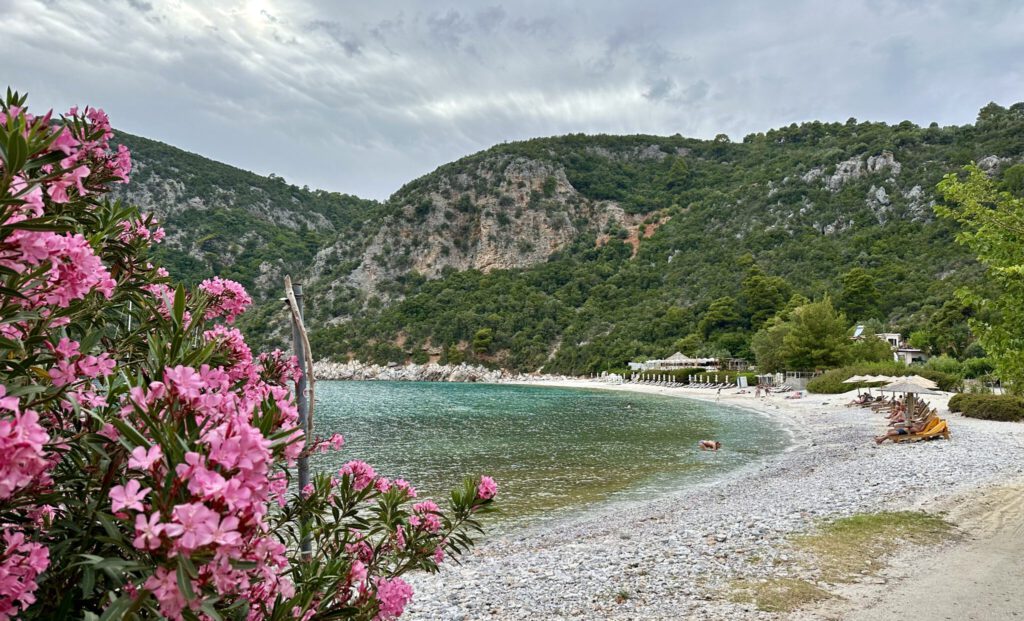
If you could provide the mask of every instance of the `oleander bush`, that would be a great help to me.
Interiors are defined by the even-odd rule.
[[[445,556],[464,553],[481,527],[478,517],[489,511],[497,487],[489,477],[470,478],[452,494],[447,511],[428,499],[415,503],[416,491],[408,482],[381,477],[365,462],[351,460],[335,474],[320,474],[304,490],[293,489],[289,466],[306,453],[342,449],[342,437],[313,441],[300,426],[289,386],[300,374],[295,360],[278,352],[254,355],[232,323],[252,302],[241,284],[211,277],[192,290],[171,286],[166,271],[149,263],[149,247],[164,235],[154,221],[131,207],[102,198],[113,184],[127,181],[132,159],[126,147],[110,148],[111,126],[101,109],[72,110],[62,116],[29,114],[25,97],[9,91],[0,108],[0,535],[0,619],[391,619],[401,614],[413,591],[401,576],[411,570],[435,571]],[[300,551],[300,541],[309,541],[308,555]]]
[[[954,412],[959,412],[968,417],[990,420],[1005,421],[1019,421],[1024,420],[1024,398],[1012,395],[974,394],[968,393],[961,393],[951,397],[948,408]]]

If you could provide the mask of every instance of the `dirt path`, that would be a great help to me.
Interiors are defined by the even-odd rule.
[[[959,540],[934,551],[925,551],[912,558],[905,556],[895,558],[882,576],[891,582],[883,586],[856,586],[843,593],[845,600],[834,600],[817,610],[806,610],[798,618],[839,619],[846,621],[885,621],[903,619],[916,621],[949,620],[987,621],[1024,619],[1024,483],[996,488],[950,506],[948,518],[957,525],[961,535]]]

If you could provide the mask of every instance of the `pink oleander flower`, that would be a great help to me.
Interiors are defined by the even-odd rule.
[[[129,468],[145,471],[150,470],[156,462],[162,459],[163,456],[161,448],[157,445],[153,445],[148,450],[141,446],[133,448],[128,463]]]
[[[113,424],[108,422],[103,425],[101,429],[97,433],[100,435],[105,437],[113,442],[118,442],[120,435],[116,428]]]
[[[131,479],[124,485],[116,485],[108,492],[111,499],[111,511],[116,514],[125,509],[132,509],[138,511],[145,511],[142,501],[148,494],[152,488],[146,488],[140,489],[141,486],[138,480]]]
[[[491,477],[484,475],[486,476],[481,476],[480,482],[477,487],[477,495],[480,499],[487,500],[492,499],[497,493],[498,487],[495,481]]]
[[[34,594],[37,588],[36,578],[49,567],[49,552],[46,547],[38,543],[27,541],[24,534],[11,528],[5,528],[2,533],[3,551],[0,555],[0,621],[21,618],[19,612],[25,610],[36,601]]]
[[[199,288],[210,296],[211,300],[205,315],[207,320],[223,316],[228,323],[233,323],[234,319],[251,305],[252,301],[242,285],[234,281],[217,277],[205,280],[200,284]]]
[[[19,399],[14,396],[6,396],[7,392],[6,386],[0,384],[0,409],[4,409],[15,414],[20,414],[20,406]]]
[[[205,386],[199,374],[194,368],[178,365],[172,368],[170,367],[164,369],[164,381],[167,386],[173,390],[175,394],[187,400],[195,399],[199,396],[200,392]]]
[[[143,585],[147,589],[152,592],[158,603],[162,614],[171,619],[180,619],[182,611],[188,605],[188,601],[178,586],[177,575],[175,571],[171,571],[164,567],[158,567],[154,575],[150,576]]]
[[[400,578],[395,578],[390,580],[379,578],[376,583],[376,596],[379,603],[378,613],[374,621],[385,621],[399,617],[404,611],[405,606],[411,601],[413,594],[413,588]]]
[[[176,547],[185,552],[190,552],[196,549],[213,543],[220,524],[219,515],[201,503],[177,504],[172,511],[173,521],[165,525],[164,532],[167,536],[176,539]]]
[[[397,488],[405,491],[407,495],[411,498],[417,498],[417,490],[410,484],[406,480],[399,478],[400,479],[395,479],[392,483],[393,486]]]
[[[342,476],[348,475],[352,477],[353,487],[357,490],[362,490],[372,482],[376,475],[374,469],[368,464],[362,461],[356,460],[352,460],[343,465],[338,474]]]
[[[368,574],[366,566],[362,561],[357,559],[352,562],[349,573],[349,581],[351,585],[361,589],[367,578]]]
[[[161,541],[160,537],[164,530],[164,525],[160,521],[160,514],[155,512],[148,517],[142,513],[136,514],[135,527],[136,536],[133,542],[134,547],[141,550],[157,550],[161,545]]]
[[[12,397],[4,397],[0,402],[0,406],[15,413],[12,417],[0,417],[0,500],[7,499],[20,490],[27,488],[39,481],[46,471],[49,465],[44,447],[50,440],[50,436],[40,424],[38,414],[32,410],[24,410],[19,413],[17,399]]]
[[[409,523],[415,527],[420,527],[428,532],[435,533],[439,531],[442,525],[439,517],[437,514],[440,510],[437,504],[430,500],[426,500],[422,502],[414,504],[412,508],[414,515],[409,518]]]

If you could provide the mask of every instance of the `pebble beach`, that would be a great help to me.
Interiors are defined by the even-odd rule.
[[[815,582],[826,588],[812,563],[793,550],[789,539],[796,533],[808,532],[823,521],[857,513],[890,510],[932,510],[991,487],[1024,480],[1024,424],[968,419],[946,411],[947,395],[929,399],[949,423],[953,440],[876,446],[871,437],[886,429],[883,415],[844,405],[856,395],[809,395],[794,401],[775,394],[763,399],[731,390],[722,392],[721,403],[757,410],[792,432],[792,444],[785,452],[716,480],[640,502],[610,504],[569,517],[491,537],[458,563],[447,563],[439,574],[411,576],[416,595],[406,617],[417,620],[536,619],[777,619],[784,615],[760,611],[729,596],[733,582],[793,577]],[[708,400],[718,398],[714,390],[578,381],[548,381],[543,385],[632,391]]]

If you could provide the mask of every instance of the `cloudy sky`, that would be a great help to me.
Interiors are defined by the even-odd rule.
[[[990,100],[1007,105],[1024,99],[1024,3],[1014,0],[973,2],[857,0],[829,1],[587,1],[523,0],[508,2],[285,0],[0,0],[0,76],[18,90],[29,91],[34,109],[89,104],[105,108],[117,127],[264,174],[275,173],[297,184],[383,199],[404,183],[444,163],[503,141],[574,132],[681,134],[707,138],[723,132],[733,137],[805,120],[875,120],[949,124],[972,123],[978,109]]]

